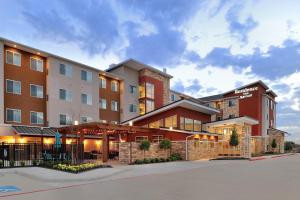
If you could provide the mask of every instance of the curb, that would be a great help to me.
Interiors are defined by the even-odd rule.
[[[256,161],[270,159],[278,158],[291,156],[296,154],[294,153],[291,153],[287,154],[278,155],[270,156],[263,156],[255,158],[250,158],[249,161]]]

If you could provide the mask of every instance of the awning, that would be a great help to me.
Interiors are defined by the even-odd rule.
[[[22,136],[37,136],[42,137],[40,136],[51,137],[55,137],[55,134],[57,130],[57,128],[47,127],[41,127],[23,126],[18,126],[14,125],[12,127],[16,134],[18,134]],[[101,137],[93,135],[86,135],[86,138],[89,139],[97,139],[101,138]],[[69,138],[73,138],[80,137],[79,135],[73,134],[66,134],[66,137]]]

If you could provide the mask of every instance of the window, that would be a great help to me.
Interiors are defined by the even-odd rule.
[[[150,111],[154,110],[154,101],[152,100],[146,100],[146,112],[150,112]]]
[[[43,60],[41,59],[39,59],[31,57],[30,60],[30,67],[31,69],[36,71],[43,72]]]
[[[92,96],[87,94],[81,94],[81,103],[88,105],[92,105]]]
[[[8,80],[7,78],[6,83],[6,91],[7,93],[18,94],[20,95],[21,93],[21,83],[20,81]]]
[[[177,115],[175,115],[165,118],[165,127],[169,127],[168,128],[172,127],[174,127],[172,128],[177,127]]]
[[[41,86],[30,84],[30,93],[31,97],[42,98],[44,97],[43,92],[43,86]]]
[[[130,112],[134,112],[134,114],[137,110],[137,106],[134,104],[130,104],[129,106],[129,110]]]
[[[201,131],[201,121],[195,120],[194,121],[194,131]]]
[[[59,98],[60,100],[64,100],[70,102],[72,101],[72,92],[70,91],[68,91],[64,89],[60,89],[59,92]]]
[[[61,114],[59,115],[60,125],[72,125],[72,117],[68,115],[64,114]]]
[[[6,51],[6,63],[9,64],[15,65],[17,66],[21,66],[21,54],[16,52],[8,51]]]
[[[151,98],[154,99],[154,85],[150,83],[146,83],[146,96],[147,98]]]
[[[163,120],[159,120],[151,123],[149,123],[149,128],[158,128],[163,127]]]
[[[164,138],[163,135],[153,135],[153,139],[152,139],[154,143],[160,143],[163,139]]]
[[[115,92],[119,91],[118,90],[118,82],[116,81],[111,81],[111,90]]]
[[[185,124],[184,120],[185,121],[184,117],[180,117],[180,129],[183,130],[185,129],[185,125],[184,122]]]
[[[221,109],[221,102],[217,102],[216,104],[216,108],[219,109]]]
[[[118,121],[111,121],[111,124],[118,124]]]
[[[44,116],[43,112],[37,112],[31,111],[30,114],[30,120],[31,124],[44,124]]]
[[[101,88],[105,89],[106,87],[106,79],[104,77],[100,77],[100,88]]]
[[[230,114],[229,117],[229,119],[235,118],[235,115],[234,114]]]
[[[12,122],[21,123],[21,110],[17,109],[11,109],[7,108],[6,111],[6,121],[8,122]]]
[[[93,121],[92,120],[92,118],[87,116],[81,116],[80,119],[80,123],[85,123]]]
[[[60,64],[60,74],[68,77],[72,77],[72,73],[73,69],[72,71],[72,66],[67,65],[63,64]]]
[[[185,122],[184,125],[185,123],[184,127],[185,125],[185,130],[193,131],[193,120],[189,118],[185,118]]]
[[[145,104],[141,102],[140,104],[139,102],[139,109],[140,115],[146,114],[145,113]]]
[[[87,71],[85,70],[81,70],[81,80],[87,81],[90,82],[92,81],[92,72]]]
[[[237,106],[236,105],[236,99],[233,99],[229,100],[229,107]]]
[[[106,109],[107,107],[107,103],[106,99],[101,98],[100,101],[100,108],[102,109]]]
[[[270,105],[272,111],[273,109],[273,102],[274,101],[270,100]]]
[[[148,140],[148,136],[136,136],[135,138],[135,142],[138,142],[139,143],[145,140]]]
[[[222,119],[222,117],[221,116],[217,116],[217,121],[221,121]]]
[[[111,110],[114,111],[118,111],[118,102],[114,101],[111,101]]]
[[[180,129],[185,130],[193,131],[193,119],[188,118],[180,117]]]
[[[129,88],[131,94],[135,94],[137,90],[137,87],[132,85],[130,85]]]
[[[139,98],[141,98],[145,97],[145,85],[143,84],[144,85],[139,85]]]

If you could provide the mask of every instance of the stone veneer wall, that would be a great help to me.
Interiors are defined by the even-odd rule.
[[[229,118],[229,115],[235,115],[235,117],[239,117],[239,102],[238,98],[230,98],[232,99],[236,99],[236,105],[231,107],[229,107],[229,100],[231,99],[227,99],[223,101],[223,106],[222,104],[223,112],[223,119],[225,119]]]
[[[160,143],[151,143],[149,151],[145,151],[145,156],[143,151],[139,149],[139,147],[140,143],[132,142],[124,142],[119,144],[119,162],[122,163],[127,164],[135,161],[136,160],[141,160],[145,158],[167,158],[173,153],[179,153],[183,159],[184,157],[185,159],[185,142],[181,141],[177,142],[172,142],[172,146],[171,150],[164,150],[160,149],[159,144]]]
[[[218,145],[222,143],[213,142],[209,142],[203,141],[205,142],[193,141],[188,141],[188,155],[187,159],[189,160],[193,160],[208,159],[217,158],[220,153],[220,145]]]
[[[251,154],[252,156],[259,155],[265,153],[265,152],[266,146],[265,148],[266,143],[266,139],[263,137],[252,137],[251,140]]]
[[[267,141],[267,147],[268,147],[267,151],[270,151],[278,153],[284,153],[284,133],[279,133],[272,129],[269,129],[268,132],[269,137]],[[273,139],[275,139],[277,144],[277,146],[275,149],[271,149],[273,148],[271,147]]]
[[[159,80],[163,82],[163,101],[164,105],[165,105],[169,103],[170,93],[170,79],[159,74],[155,72],[153,72],[147,69],[142,69],[144,70],[141,70],[139,75],[142,76],[146,76],[151,77],[155,79]]]

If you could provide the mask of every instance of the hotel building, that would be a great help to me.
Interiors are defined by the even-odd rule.
[[[111,141],[118,142],[123,140],[136,142],[147,139],[153,142],[158,142],[167,137],[173,141],[184,141],[191,137],[199,141],[228,141],[233,130],[237,131],[244,146],[243,155],[247,155],[271,150],[270,142],[273,138],[277,139],[279,145],[276,151],[283,152],[284,132],[276,129],[276,94],[261,81],[249,84],[225,93],[199,99],[171,90],[170,85],[171,76],[165,70],[161,71],[133,59],[112,65],[105,71],[30,47],[0,37],[0,143],[23,143],[25,138],[27,143],[40,142],[42,133],[48,138],[46,143],[53,143],[55,130],[61,127],[72,127],[73,123],[86,124],[90,122],[108,125],[94,125],[100,127],[106,127],[112,132],[128,130],[131,134],[111,137]],[[102,144],[103,136],[96,136],[86,135],[85,151],[100,150],[104,148]],[[75,138],[69,137],[66,143],[73,143]],[[131,126],[140,127],[132,131]],[[109,137],[104,141],[109,142]]]

